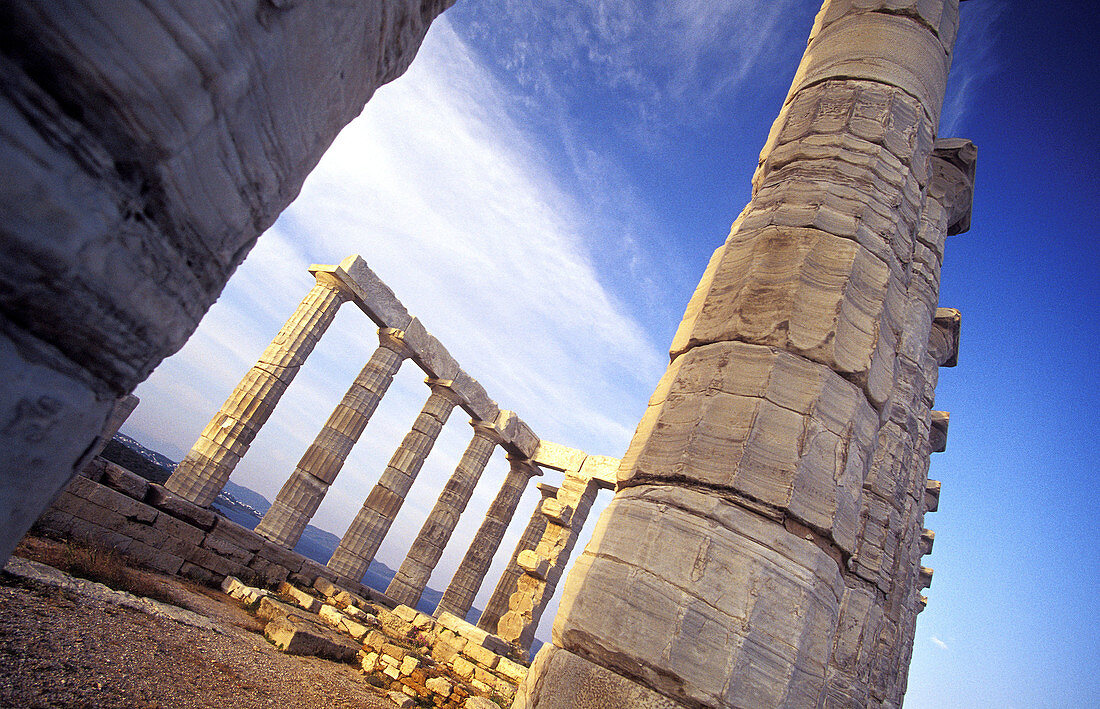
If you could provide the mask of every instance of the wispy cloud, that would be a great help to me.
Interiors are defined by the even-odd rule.
[[[956,132],[962,128],[973,106],[974,91],[997,73],[1000,68],[997,52],[997,46],[1002,28],[1002,19],[1008,9],[1005,0],[989,0],[977,3],[965,3],[960,5],[960,27],[955,46],[945,99],[942,111],[939,134],[943,137],[956,137]]]
[[[948,650],[948,646],[947,643],[935,636],[930,637],[931,642],[941,649],[944,650]]]
[[[359,253],[503,407],[515,409],[544,437],[603,454],[621,455],[666,360],[662,343],[654,343],[626,306],[603,286],[589,250],[601,234],[575,193],[559,185],[546,166],[549,158],[510,111],[511,98],[443,19],[437,22],[407,76],[380,90],[361,116],[341,133],[294,203],[261,240],[183,350],[163,364],[137,392],[144,401],[126,427],[130,433],[179,457],[310,287],[309,262],[335,263],[350,253]],[[351,306],[344,307],[236,471],[234,478],[272,498],[376,344],[373,324]],[[314,520],[338,534],[347,526],[428,394],[413,364],[405,364]],[[470,437],[461,411],[455,411],[379,555],[390,566],[399,564]],[[435,586],[445,585],[503,478],[507,465],[497,453],[437,572]],[[531,490],[516,518],[528,515],[537,493]],[[519,521],[504,545],[510,550],[523,526]]]

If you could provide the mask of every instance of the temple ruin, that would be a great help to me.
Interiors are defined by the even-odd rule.
[[[114,539],[152,567],[215,583],[242,574],[263,583],[339,584],[394,606],[415,606],[494,450],[504,448],[510,469],[431,621],[408,613],[410,628],[438,622],[481,647],[524,654],[563,574],[599,489],[614,490],[613,499],[568,574],[552,637],[525,673],[514,673],[516,708],[625,707],[899,707],[903,702],[915,628],[933,572],[921,562],[935,542],[923,516],[937,508],[940,484],[927,478],[931,453],[945,450],[949,416],[933,409],[939,367],[957,364],[960,313],[938,305],[946,237],[968,230],[977,150],[966,140],[938,138],[938,124],[958,21],[958,0],[826,0],[814,23],[805,55],[761,154],[749,202],[711,258],[670,347],[670,362],[621,460],[541,440],[515,413],[501,408],[357,256],[311,270],[317,283],[213,418],[164,488],[107,469],[74,481],[40,521],[72,535]],[[407,67],[429,22],[451,3],[378,0],[325,17],[264,0],[253,18],[205,1],[189,6],[192,15],[150,18],[125,40],[166,42],[187,56],[195,74],[161,72],[149,62],[148,86],[126,85],[122,73],[75,63],[67,47],[96,47],[106,39],[81,35],[52,6],[10,6],[0,13],[17,44],[4,65],[5,163],[16,182],[4,192],[3,273],[0,411],[9,422],[3,437],[3,557],[134,405],[127,393],[188,336],[254,239],[287,203],[331,139],[376,88]],[[352,302],[378,326],[379,344],[282,487],[255,533],[222,520],[208,508],[343,303]],[[290,552],[406,359],[424,372],[429,393],[421,410],[325,568]],[[442,427],[457,407],[470,417],[471,441],[386,592],[359,585]],[[173,24],[204,26],[215,55],[230,24],[255,33],[257,56],[240,59],[248,80],[235,87],[210,88]],[[528,484],[545,469],[560,472],[561,484],[540,485],[541,499],[477,626],[463,623]],[[323,66],[296,64],[292,47],[351,21],[364,28],[371,47],[325,46]],[[314,101],[304,135],[296,113],[270,113],[274,149],[247,125],[306,90],[342,96],[342,102]],[[150,107],[151,97],[207,106],[205,113]],[[274,75],[289,79],[274,98],[250,87],[271,87]],[[50,209],[26,211],[30,193]],[[354,92],[342,88],[346,70],[355,76]]]

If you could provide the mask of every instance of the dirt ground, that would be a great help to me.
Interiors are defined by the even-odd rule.
[[[146,574],[160,589],[162,598],[215,621],[223,632],[194,627],[76,593],[34,582],[0,571],[0,708],[75,707],[133,709],[255,709],[290,708],[391,709],[394,705],[366,682],[364,676],[352,665],[281,654],[263,638],[261,625],[237,603],[215,590],[159,574]],[[24,546],[16,553],[41,560],[47,541]]]

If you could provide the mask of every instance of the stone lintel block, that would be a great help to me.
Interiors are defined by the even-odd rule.
[[[216,521],[217,515],[211,510],[199,506],[171,492],[159,484],[151,483],[149,487],[145,502],[162,511],[206,531],[212,529]]]
[[[588,455],[580,470],[580,476],[597,482],[601,484],[602,489],[614,489],[617,481],[618,470],[621,464],[621,459],[602,455]]]
[[[933,575],[933,569],[923,566],[919,568],[918,579],[918,589],[922,589],[929,588],[931,584]]]
[[[578,706],[590,709],[620,709],[627,706],[636,709],[686,709],[684,705],[620,674],[552,644],[546,644],[538,653],[517,692],[512,709],[573,709]]]
[[[953,367],[957,365],[958,353],[961,330],[961,315],[958,310],[950,308],[936,308],[928,349],[937,365],[943,367]]]
[[[100,482],[136,500],[144,501],[150,482],[142,477],[120,466],[110,462],[106,462]]]
[[[946,448],[950,416],[948,412],[940,411],[931,411],[931,424],[929,432],[929,440],[932,452],[944,452]]]
[[[320,280],[326,276],[331,277],[346,295],[373,321],[380,327],[404,330],[410,319],[409,314],[390,288],[371,270],[359,255],[353,255],[346,258],[337,266],[314,264],[308,271]]]
[[[80,481],[76,486],[70,484],[69,490],[83,499],[99,507],[131,520],[146,523],[152,523],[158,515],[157,510],[113,488],[78,477],[73,482]]]
[[[253,531],[231,521],[227,518],[218,516],[214,526],[208,535],[223,538],[241,548],[251,552],[259,552],[266,541]]]
[[[791,534],[782,526],[712,495],[663,485],[628,488],[618,492],[596,526],[591,543],[575,563],[567,581],[553,631],[553,643],[690,706],[816,706],[845,583],[837,562],[810,540]],[[777,676],[793,678],[790,682],[775,682]]]
[[[238,546],[231,541],[224,537],[218,536],[214,532],[209,532],[204,539],[202,543],[203,548],[208,549],[225,558],[237,564],[246,565],[252,560],[255,554]]]
[[[540,466],[560,471],[580,472],[588,454],[581,450],[545,440],[540,440],[539,445],[531,459]]]
[[[811,35],[807,50],[793,80],[790,97],[803,88],[830,79],[863,80],[895,86],[916,97],[930,116],[939,116],[945,91],[950,55],[938,36],[925,25],[909,17],[893,14],[852,11],[834,17],[828,22],[824,22],[827,12],[820,14]]]
[[[454,377],[451,386],[460,399],[459,404],[472,419],[491,424],[495,422],[499,414],[499,409],[496,403],[490,398],[482,385],[462,369]]]
[[[528,574],[540,580],[546,580],[550,565],[547,559],[540,557],[534,550],[524,550],[519,553],[516,563],[521,568]]]
[[[261,548],[256,552],[257,556],[277,564],[289,570],[290,573],[296,573],[303,569],[303,565],[307,560],[298,553],[266,540],[263,540]]]
[[[460,367],[443,345],[427,330],[418,318],[413,317],[405,329],[404,340],[412,352],[413,359],[430,378],[448,381],[453,381],[460,371]]]
[[[500,434],[502,441],[502,446],[511,454],[530,459],[537,451],[539,444],[539,439],[525,422],[513,411],[502,409],[498,415],[495,425]]]

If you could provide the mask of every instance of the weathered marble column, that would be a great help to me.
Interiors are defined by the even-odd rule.
[[[167,489],[201,506],[208,506],[222,490],[236,465],[272,412],[284,392],[334,318],[340,306],[348,298],[337,283],[326,274],[317,274],[317,282],[260,357],[236,387],[219,411],[207,425],[196,442],[165,484]]]
[[[518,542],[511,558],[477,623],[477,627],[496,635],[499,619],[509,610],[509,598],[516,589],[516,583],[525,571],[516,563],[521,552],[534,550],[543,536],[547,523],[547,517],[542,511],[543,501],[555,497],[559,488],[540,482],[537,487],[543,497],[537,502],[527,526]]]
[[[542,475],[542,471],[528,459],[509,454],[510,469],[474,538],[435,611],[437,617],[444,612],[449,612],[464,620],[470,608],[497,551],[525,488],[531,477]]]
[[[509,598],[508,609],[498,622],[497,635],[527,653],[546,606],[552,598],[564,570],[567,566],[573,549],[601,486],[600,481],[567,474],[555,497],[546,500],[540,508],[547,519],[543,535],[533,550],[520,552],[517,557],[517,563],[523,572]]]
[[[296,467],[257,527],[255,531],[276,543],[289,548],[295,546],[369,421],[379,402],[387,391],[402,363],[411,354],[402,339],[403,332],[390,328],[380,328],[379,333],[380,345],[356,378]]]
[[[327,566],[342,578],[357,583],[361,581],[404,501],[438,435],[458,400],[447,381],[427,379],[431,394],[373,489],[344,535]]]
[[[405,559],[386,590],[386,595],[404,605],[415,607],[459,520],[495,448],[500,442],[499,432],[491,425],[480,421],[470,421],[475,432],[454,472],[445,485],[436,503],[413,543]]]
[[[541,651],[517,696],[516,707],[797,707],[826,705],[827,677],[847,584],[864,588],[843,563],[858,547],[865,480],[896,383],[906,373],[898,358],[903,334],[921,327],[908,303],[939,277],[921,267],[920,222],[931,170],[930,160],[957,23],[957,0],[895,3],[828,0],[822,7],[788,97],[761,153],[751,200],[709,263],[671,346],[672,360],[620,465],[617,492],[568,578],[550,644]]]

